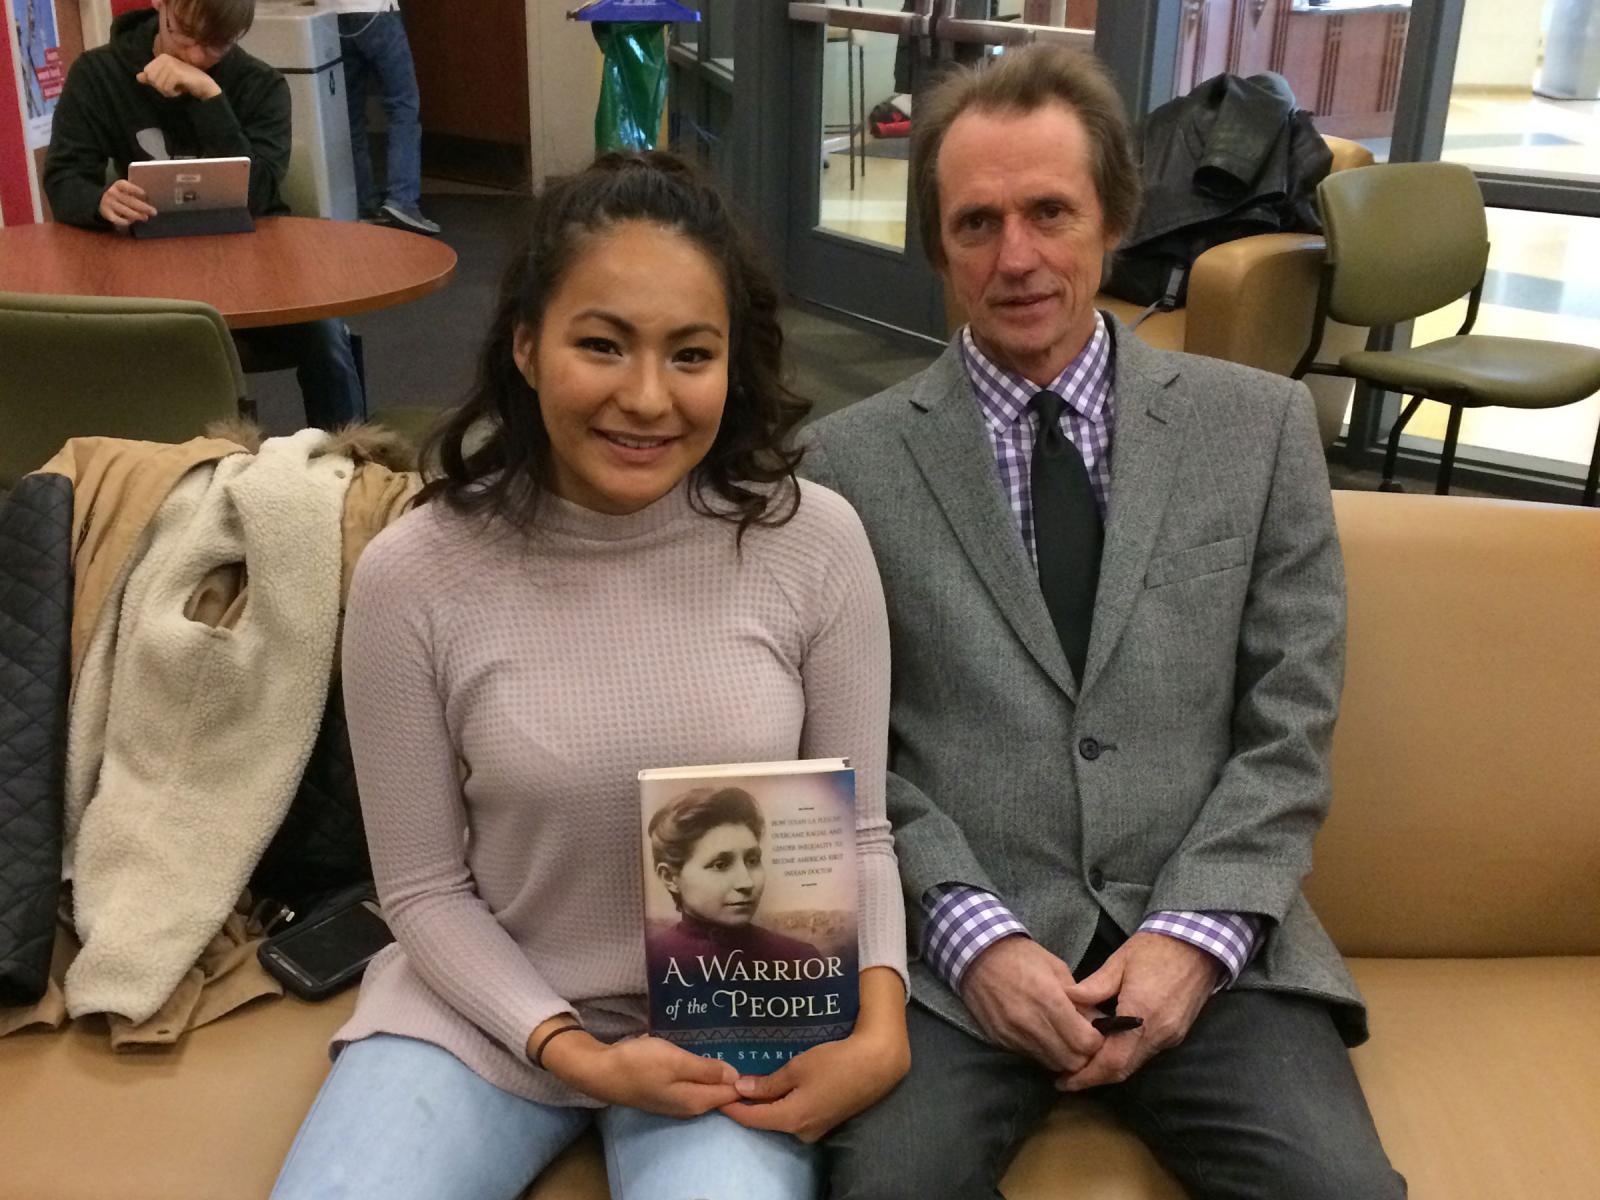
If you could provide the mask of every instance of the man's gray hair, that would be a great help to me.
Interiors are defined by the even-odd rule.
[[[1038,44],[1007,52],[983,65],[955,68],[918,101],[914,121],[911,167],[924,250],[935,267],[944,267],[937,160],[944,138],[957,118],[969,111],[1027,114],[1056,102],[1076,113],[1087,133],[1090,169],[1108,230],[1119,237],[1131,231],[1137,218],[1140,200],[1139,178],[1126,111],[1110,75],[1101,62],[1086,52],[1058,45]]]

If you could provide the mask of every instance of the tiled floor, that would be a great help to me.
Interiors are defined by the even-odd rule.
[[[812,418],[822,416],[898,383],[930,364],[939,352],[932,348],[920,349],[863,329],[822,312],[789,308],[783,315],[786,344],[786,361],[793,389],[813,402]]]
[[[899,249],[906,245],[906,227],[908,162],[902,159],[870,156],[865,174],[860,171],[861,163],[858,150],[856,177],[852,185],[847,151],[826,155],[827,168],[821,174],[819,225],[825,229]]]
[[[1502,171],[1537,171],[1600,181],[1600,101],[1552,100],[1527,91],[1458,89],[1452,96],[1446,125],[1444,159]]]

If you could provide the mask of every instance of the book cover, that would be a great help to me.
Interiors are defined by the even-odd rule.
[[[728,1061],[743,1074],[767,1074],[813,1045],[847,1036],[853,1027],[859,1002],[854,773],[844,758],[647,770],[640,772],[646,945],[651,1033],[698,1054]]]

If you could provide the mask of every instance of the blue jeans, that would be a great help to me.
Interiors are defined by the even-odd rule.
[[[256,357],[267,370],[279,365],[294,365],[302,394],[308,426],[330,430],[367,419],[366,398],[348,329],[341,320],[326,319],[308,322],[235,331],[234,340],[242,349]]]
[[[385,199],[407,209],[417,209],[420,199],[421,143],[418,88],[411,49],[399,11],[339,15],[351,141],[359,211],[364,214],[376,210]],[[386,193],[380,194],[374,183],[366,121],[366,93],[371,78],[376,77],[388,125]]]
[[[294,1141],[271,1197],[278,1200],[515,1200],[548,1163],[593,1121],[602,1137],[612,1200],[813,1200],[821,1194],[815,1151],[787,1135],[746,1129],[716,1111],[684,1122],[617,1106],[596,1110],[552,1107],[514,1096],[487,1083],[447,1051],[414,1039],[378,1034],[344,1048]]]

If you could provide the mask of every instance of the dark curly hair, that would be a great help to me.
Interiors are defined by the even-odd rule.
[[[811,407],[783,384],[781,368],[783,336],[778,320],[779,292],[755,247],[716,188],[685,160],[666,152],[605,153],[580,173],[552,181],[533,201],[526,244],[512,260],[503,279],[495,318],[480,356],[477,379],[467,399],[432,436],[422,458],[431,476],[416,503],[442,499],[457,511],[503,517],[525,533],[535,526],[537,508],[551,481],[551,445],[538,409],[539,400],[514,361],[513,344],[518,326],[537,329],[547,305],[589,238],[628,221],[644,221],[679,232],[698,246],[718,270],[724,286],[730,321],[728,396],[712,448],[690,473],[690,500],[698,512],[736,522],[740,539],[751,524],[782,525],[794,515],[800,500],[794,476],[802,451],[789,445],[789,436]]]

